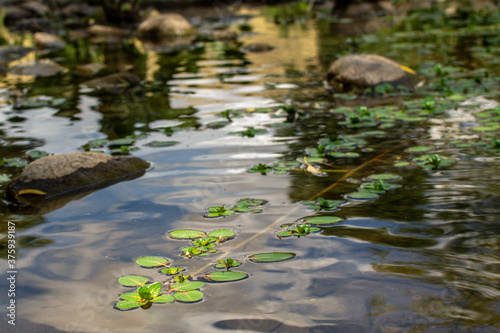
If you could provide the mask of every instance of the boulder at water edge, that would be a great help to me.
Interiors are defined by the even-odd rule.
[[[77,152],[71,153],[47,156],[34,161],[26,166],[20,176],[8,185],[7,192],[8,199],[15,202],[22,202],[22,196],[42,196],[46,199],[71,192],[79,192],[106,186],[124,179],[133,178],[141,174],[150,164],[142,159],[132,156],[112,156],[101,153]]]
[[[328,70],[327,77],[328,82],[335,92],[343,92],[355,90],[361,90],[383,84],[389,83],[396,89],[401,86],[411,89],[416,79],[416,73],[411,69],[392,60],[378,55],[370,54],[351,54],[343,57],[335,61]]]
[[[137,36],[147,39],[158,39],[172,37],[176,37],[195,34],[195,28],[182,15],[174,13],[169,13],[167,14],[159,14],[150,16],[143,21],[139,26],[136,31]]]

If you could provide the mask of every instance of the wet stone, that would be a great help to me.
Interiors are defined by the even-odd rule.
[[[96,187],[105,182],[119,179],[144,170],[149,167],[149,163],[137,157],[131,156],[112,156],[100,153],[80,152],[71,153],[47,156],[36,160],[26,166],[20,176],[9,184],[7,190],[8,198],[13,201],[18,201],[20,191],[27,190],[35,190],[44,192],[47,197],[76,190]]]

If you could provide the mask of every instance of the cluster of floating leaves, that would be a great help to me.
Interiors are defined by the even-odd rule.
[[[174,239],[191,240],[191,246],[186,246],[181,249],[182,255],[188,258],[192,258],[194,256],[207,256],[208,254],[217,252],[216,245],[233,238],[235,235],[234,231],[227,229],[221,229],[215,230],[207,234],[206,232],[198,230],[184,229],[180,230],[173,230],[168,233],[169,236]]]
[[[120,310],[128,310],[140,307],[144,309],[148,309],[155,303],[172,303],[176,301],[184,303],[192,303],[200,301],[204,298],[204,293],[199,289],[206,285],[204,281],[217,283],[238,281],[246,278],[250,275],[244,272],[236,271],[232,271],[231,268],[241,266],[242,262],[237,259],[229,258],[221,260],[214,264],[214,268],[219,269],[225,269],[225,271],[216,270],[200,276],[198,276],[195,281],[190,275],[178,274],[186,268],[169,266],[170,262],[168,258],[156,256],[144,256],[136,259],[135,261],[139,266],[147,268],[161,268],[160,273],[168,275],[174,275],[173,278],[163,283],[157,282],[151,282],[151,278],[138,275],[126,275],[119,278],[117,282],[126,287],[136,287],[135,291],[123,293],[119,295],[120,299],[114,306]],[[266,263],[284,261],[297,256],[293,253],[289,252],[271,252],[269,253],[261,253],[250,255],[247,260],[257,263]],[[192,230],[178,230],[172,233],[178,237],[184,237],[189,238],[204,232]],[[209,234],[219,234],[228,235],[227,230],[217,230]]]
[[[254,213],[259,213],[263,211],[261,207],[267,203],[267,200],[246,198],[238,200],[234,206],[228,207],[224,205],[220,206],[211,206],[207,207],[207,213],[205,213],[204,217],[209,217],[209,218],[230,216],[239,213],[245,213],[249,212]]]

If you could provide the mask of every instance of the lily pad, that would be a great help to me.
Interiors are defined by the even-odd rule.
[[[121,301],[117,302],[115,306],[119,309],[122,310],[127,310],[139,307],[144,304],[139,301],[135,301],[125,300],[126,301]]]
[[[386,173],[382,174],[374,174],[369,176],[368,179],[373,181],[374,180],[394,181],[397,181],[402,179],[402,177],[398,175],[389,173]]]
[[[148,143],[147,142],[146,146],[155,147],[167,147],[176,145],[180,143],[181,142],[175,141],[153,141]]]
[[[353,192],[346,194],[346,197],[349,199],[362,200],[366,200],[375,199],[379,197],[379,195],[378,194],[367,191],[356,191],[358,192]]]
[[[204,286],[205,283],[201,281],[186,281],[188,282],[177,283],[170,285],[170,290],[179,291],[189,291],[198,289]]]
[[[355,152],[334,152],[330,153],[330,156],[338,158],[356,158],[360,156],[360,154]]]
[[[149,282],[149,278],[141,276],[135,275],[127,275],[119,278],[118,281],[121,284],[125,286],[139,286],[144,285]]]
[[[194,239],[202,237],[203,237],[207,234],[203,231],[186,229],[182,229],[184,230],[177,230],[171,231],[167,234],[172,238],[177,239]]]
[[[287,252],[271,252],[269,253],[262,253],[256,254],[249,256],[249,259],[254,262],[260,263],[264,263],[277,262],[287,260],[292,258],[296,256],[296,254],[295,253]]]
[[[177,301],[189,303],[199,301],[203,299],[203,294],[201,291],[197,290],[193,290],[189,291],[183,292],[180,291],[175,293],[173,296]]]
[[[409,153],[419,153],[428,152],[434,148],[430,146],[415,146],[407,149]]]
[[[207,235],[210,237],[220,238],[227,239],[231,238],[235,236],[235,232],[229,229],[219,229],[211,232]]]
[[[245,278],[248,277],[248,274],[242,272],[232,271],[215,271],[208,273],[205,277],[206,279],[213,282],[226,282],[237,281]]]
[[[142,298],[141,297],[138,292],[129,292],[127,293],[121,294],[119,297],[124,300],[135,301],[141,301]]]
[[[305,223],[316,225],[328,225],[338,223],[338,222],[343,220],[344,219],[336,216],[312,216],[310,217],[306,217],[301,220]]]
[[[167,258],[162,257],[144,256],[145,257],[140,257],[136,259],[136,263],[141,266],[146,267],[155,267],[166,266],[169,262]]]
[[[149,301],[156,303],[167,303],[174,302],[175,300],[174,296],[167,294],[163,294]]]

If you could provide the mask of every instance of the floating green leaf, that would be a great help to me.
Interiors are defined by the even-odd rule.
[[[186,269],[182,267],[169,267],[161,270],[161,272],[166,274],[169,275],[173,275],[177,274],[182,271]]]
[[[228,270],[233,267],[237,267],[242,265],[242,263],[235,259],[227,258],[229,259],[223,260],[219,260],[217,264],[216,263],[215,268],[225,268]]]
[[[176,292],[173,296],[177,301],[190,303],[199,301],[203,299],[203,294],[201,291],[197,290],[190,290],[192,291],[180,292]]]
[[[186,229],[182,229],[184,230],[177,230],[171,231],[167,234],[172,238],[177,239],[194,239],[202,237],[203,237],[207,234],[203,231]]]
[[[356,158],[360,156],[360,154],[355,152],[334,152],[330,153],[330,156],[337,158]]]
[[[416,146],[408,148],[408,152],[413,153],[418,153],[427,152],[433,149],[433,147],[429,146]]]
[[[208,212],[208,213],[203,216],[208,217],[214,217],[227,216],[234,215],[235,213],[235,211],[230,208],[225,207],[225,205],[221,205],[223,206],[212,206],[207,208]]]
[[[135,301],[141,301],[142,298],[141,297],[138,292],[128,292],[130,293],[125,293],[120,295],[119,297],[124,300]]]
[[[48,156],[48,154],[46,151],[38,150],[33,150],[26,153],[26,154],[30,159],[34,160],[38,159],[42,157]]]
[[[349,199],[362,200],[366,200],[375,199],[379,197],[379,195],[378,194],[367,191],[359,191],[355,192],[352,192],[347,194],[346,197]]]
[[[109,141],[109,145],[114,146],[120,146],[125,145],[125,146],[129,145],[133,145],[135,143],[135,139],[133,138],[123,138],[121,139],[117,139]]]
[[[136,263],[141,266],[146,267],[154,267],[167,266],[168,262],[169,262],[167,258],[162,257],[144,256],[145,257],[140,257],[136,259]]]
[[[149,282],[149,279],[146,277],[135,275],[127,275],[119,278],[118,281],[121,284],[125,286],[139,286],[144,285]]]
[[[166,294],[163,294],[149,301],[156,303],[167,303],[174,302],[175,300],[175,299],[172,295]]]
[[[374,174],[369,176],[368,179],[373,181],[376,180],[393,181],[397,181],[402,179],[402,177],[398,175],[389,173],[386,173],[382,174]]]
[[[214,237],[218,239],[227,239],[231,238],[235,236],[235,232],[229,229],[218,229],[213,231],[208,234],[209,237]]]
[[[120,301],[116,303],[116,308],[117,308],[121,310],[126,310],[135,308],[139,307],[144,304],[139,301],[134,301],[127,300],[123,301]]]
[[[142,286],[137,289],[137,292],[141,298],[142,299],[146,300],[150,300],[156,298],[160,293],[162,285],[158,282],[157,282]]]
[[[265,175],[268,173],[272,170],[272,167],[266,164],[259,163],[251,167],[247,172],[252,173],[262,173],[260,174]]]
[[[343,220],[344,219],[336,216],[312,216],[310,217],[306,217],[301,220],[305,223],[308,223],[314,225],[328,225],[338,223],[338,222]]]
[[[216,271],[208,273],[206,276],[205,274],[205,279],[206,279],[213,282],[227,282],[240,280],[245,278],[249,275],[247,274],[242,272],[230,271]]]
[[[176,145],[180,143],[181,142],[175,141],[153,141],[148,143],[147,142],[146,146],[155,147],[167,147]]]
[[[249,259],[254,262],[262,263],[277,262],[287,260],[292,258],[296,256],[296,254],[295,253],[287,252],[272,252],[268,253],[262,253],[256,254],[249,256]]]
[[[189,291],[198,289],[204,286],[205,283],[201,281],[186,281],[184,282],[172,284],[170,286],[170,290],[179,291]]]

